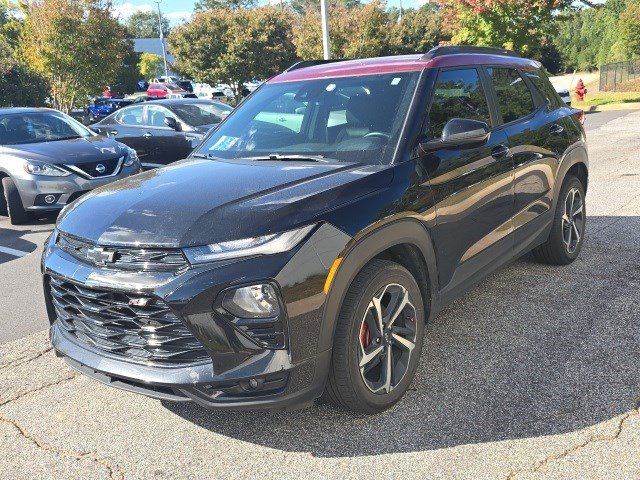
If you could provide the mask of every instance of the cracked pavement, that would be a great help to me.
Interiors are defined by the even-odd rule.
[[[587,238],[580,258],[567,268],[538,265],[528,255],[496,273],[449,307],[427,326],[424,351],[414,386],[394,409],[373,417],[354,416],[322,405],[298,412],[209,412],[193,405],[166,403],[113,389],[73,372],[51,352],[45,330],[0,345],[0,479],[45,478],[137,479],[264,478],[436,478],[503,479],[572,478],[587,479],[640,478],[640,260],[640,112],[631,112],[588,130],[592,174],[587,199]],[[14,325],[22,321],[47,325],[41,309],[36,253],[10,262],[31,275],[26,291],[34,297],[31,305],[1,301],[1,325]]]

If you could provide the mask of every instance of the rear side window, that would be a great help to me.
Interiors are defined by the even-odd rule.
[[[492,81],[496,95],[499,109],[504,123],[508,123],[528,115],[535,110],[535,104],[530,90],[525,82],[516,69],[510,68],[492,67],[487,69],[489,75]]]
[[[490,115],[486,97],[477,68],[468,68],[470,69],[448,70],[440,72],[434,90],[433,98],[428,118],[428,123],[425,133],[429,138],[440,138],[444,127],[448,121],[454,118],[461,118],[482,121],[490,125]]]
[[[545,103],[554,109],[564,106],[564,103],[550,82],[545,72],[541,70],[536,70],[534,71],[526,72],[525,74],[534,85],[540,95],[543,99]]]

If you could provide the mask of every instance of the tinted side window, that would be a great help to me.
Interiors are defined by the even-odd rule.
[[[487,69],[489,75],[492,80],[498,103],[498,106],[504,123],[508,123],[528,115],[535,110],[535,106],[531,92],[521,76],[516,69],[510,68],[496,68],[492,67]]]
[[[125,125],[141,125],[143,120],[143,106],[136,106],[132,107],[123,109],[118,112],[115,118],[116,122]]]
[[[148,105],[147,108],[147,113],[145,125],[153,127],[161,127],[167,128],[167,126],[164,122],[165,118],[174,117],[167,109],[158,106]]]
[[[442,71],[439,75],[434,88],[433,99],[429,114],[427,127],[425,133],[430,138],[440,138],[444,127],[448,121],[454,118],[462,118],[483,121],[490,125],[490,115],[486,97],[478,71],[474,68]]]
[[[550,82],[545,72],[541,70],[526,72],[525,74],[535,86],[541,96],[547,104],[554,109],[565,105],[564,103]]]

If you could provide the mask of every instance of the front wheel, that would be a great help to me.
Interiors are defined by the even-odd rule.
[[[12,179],[8,177],[1,178],[4,193],[6,209],[12,225],[17,225],[25,223],[31,218],[29,212],[24,207],[17,188]]]
[[[536,259],[543,263],[559,265],[567,265],[576,259],[581,249],[584,240],[586,219],[585,193],[583,184],[578,178],[571,176],[566,178],[561,190],[550,235],[545,243],[533,250],[533,254]]]
[[[337,320],[331,366],[324,397],[332,404],[358,413],[371,414],[385,410],[395,404],[404,394],[413,380],[422,349],[425,317],[422,295],[417,282],[408,270],[394,262],[376,259],[367,264],[354,280],[349,288]]]

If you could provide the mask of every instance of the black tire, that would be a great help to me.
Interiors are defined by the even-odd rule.
[[[10,219],[10,223],[13,225],[19,225],[28,221],[31,217],[29,213],[24,209],[17,187],[11,178],[5,176],[2,181],[4,196],[7,208],[7,212]]]
[[[547,241],[532,252],[536,260],[542,263],[557,265],[566,265],[572,263],[578,256],[582,247],[584,239],[586,222],[586,210],[584,186],[577,177],[567,176],[564,182],[559,195],[552,227]],[[567,209],[571,200],[572,192],[577,192],[581,205],[581,213],[577,215],[571,215],[571,221],[567,221]],[[579,209],[574,205],[574,213]],[[578,197],[574,197],[574,204],[578,198]]]
[[[2,183],[0,180],[0,216],[8,216],[8,212],[7,205],[4,193],[4,186],[3,188]]]
[[[389,261],[376,259],[367,264],[354,279],[347,292],[337,320],[331,364],[323,399],[336,406],[358,413],[373,414],[391,407],[404,395],[413,380],[422,349],[425,320],[423,301],[419,286],[409,271],[399,264]],[[409,305],[402,310],[393,324],[393,332],[387,328],[381,336],[363,324],[377,321],[371,306],[375,295],[381,295],[383,316],[389,316],[393,305],[401,305],[400,299],[404,297],[404,291],[408,294]],[[365,347],[370,352],[382,347],[384,353],[391,352],[391,367],[393,384],[382,381],[384,385],[377,394],[371,387],[373,383],[367,376],[376,377],[379,370],[381,381],[384,377],[383,367],[387,371],[387,357],[375,358],[366,366],[368,373],[361,374],[360,363],[364,361]],[[415,346],[411,349],[396,340],[401,329],[405,339],[412,339]],[[368,337],[363,340],[364,329]]]

